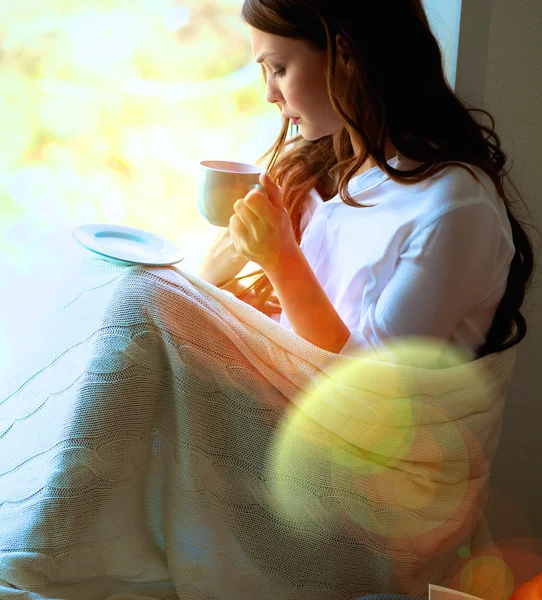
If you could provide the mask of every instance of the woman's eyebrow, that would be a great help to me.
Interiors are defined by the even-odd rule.
[[[264,61],[266,57],[277,55],[277,53],[271,52],[266,52],[268,53],[263,53],[256,59],[256,63],[260,63]]]

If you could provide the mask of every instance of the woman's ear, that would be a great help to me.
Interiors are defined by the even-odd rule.
[[[336,44],[337,58],[340,62],[343,69],[350,75],[354,72],[354,66],[351,52],[350,52],[348,44],[340,34],[336,34]]]

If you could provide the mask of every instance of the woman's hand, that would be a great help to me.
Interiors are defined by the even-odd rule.
[[[289,256],[299,250],[289,215],[282,202],[282,189],[274,183],[267,173],[261,173],[260,182],[267,194],[259,189],[253,189],[242,199],[237,200],[234,206],[235,214],[231,217],[229,227],[231,239],[238,253],[247,259],[259,265],[266,273],[274,269],[279,262],[287,261]]]

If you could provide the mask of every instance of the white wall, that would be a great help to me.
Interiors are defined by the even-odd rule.
[[[456,93],[478,108],[485,108],[496,120],[496,129],[509,160],[509,166],[514,163],[510,176],[522,194],[538,229],[542,228],[542,2],[538,0],[464,0],[463,5],[457,64]],[[525,311],[529,329],[528,336],[518,348],[518,361],[506,408],[500,448],[493,468],[492,491],[488,508],[488,516],[494,537],[503,540],[522,536],[523,540],[516,543],[531,551],[536,548],[532,543],[533,538],[538,538],[538,554],[542,555],[542,348],[542,287],[534,287],[529,295]],[[539,237],[534,235],[536,258],[541,259]],[[534,575],[542,570],[542,560],[537,567],[524,567]],[[539,267],[535,281],[539,285],[541,271]],[[532,221],[528,214],[522,213],[523,218]]]

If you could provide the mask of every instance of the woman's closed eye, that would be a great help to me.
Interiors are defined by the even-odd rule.
[[[283,77],[285,73],[285,69],[283,68],[282,68],[275,72],[272,72],[272,76],[276,78],[278,78]]]

